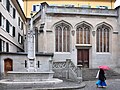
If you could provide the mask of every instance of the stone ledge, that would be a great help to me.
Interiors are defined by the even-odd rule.
[[[54,73],[53,74],[55,73],[51,71],[52,72],[48,71],[49,72],[45,71],[47,72],[17,72],[13,71],[15,72],[11,71],[6,72],[9,74],[45,74],[43,73],[47,74],[52,73],[50,74]]]

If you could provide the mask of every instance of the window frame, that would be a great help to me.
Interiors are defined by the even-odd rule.
[[[70,25],[67,24],[65,23],[64,22],[60,23],[55,26],[54,29],[55,30],[55,52],[57,52],[57,53],[63,53],[64,52],[64,53],[69,53],[70,52],[70,47],[71,45],[70,45],[70,42],[71,42],[71,28]],[[69,35],[66,35],[64,36],[64,29],[65,29],[65,27],[68,27],[66,31],[66,34],[68,34],[69,33]],[[60,30],[59,31],[56,29],[59,27],[61,28],[61,32],[60,32]],[[59,26],[62,25],[62,24],[65,25],[63,28],[62,26]],[[63,40],[66,38],[66,41]],[[68,40],[68,38],[70,39]],[[66,50],[64,50],[65,48]],[[63,42],[65,42],[63,43]],[[61,34],[60,34],[61,33]],[[57,38],[56,37],[57,37]],[[58,40],[58,41],[57,40]],[[65,44],[66,43],[66,44]]]
[[[111,28],[110,27],[104,24],[101,25],[96,28],[96,51],[98,53],[99,52],[99,53],[109,53],[110,52],[110,39],[111,39],[111,35],[110,34],[111,33]],[[103,27],[102,29],[101,27]],[[100,28],[101,28],[101,29]],[[99,30],[99,31],[98,30]]]
[[[18,40],[19,44],[23,44],[23,37],[19,32],[18,34]]]
[[[1,26],[5,31],[6,27],[6,19],[2,14],[1,16]]]
[[[33,12],[37,12],[41,9],[41,5],[39,4],[36,4],[32,5],[32,10]]]
[[[77,25],[76,30],[76,44],[80,45],[83,44],[88,44],[86,45],[91,44],[91,29],[90,25],[88,25],[84,23]],[[88,37],[88,35],[89,35],[89,36]]]

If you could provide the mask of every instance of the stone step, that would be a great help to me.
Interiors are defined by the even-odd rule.
[[[96,76],[99,69],[89,69],[85,68],[87,69],[82,69],[82,75],[83,81],[90,80],[96,80]],[[116,79],[120,78],[120,74],[112,70],[107,70],[109,71],[105,71],[106,78],[109,79]]]

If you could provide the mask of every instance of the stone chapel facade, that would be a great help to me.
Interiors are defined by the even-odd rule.
[[[49,71],[50,65],[49,61],[58,62],[63,62],[69,59],[73,62],[75,66],[80,65],[81,65],[85,68],[98,68],[99,65],[107,65],[112,68],[119,67],[120,67],[120,46],[119,48],[120,42],[120,6],[115,9],[106,9],[88,8],[72,7],[50,6],[46,3],[42,3],[41,10],[34,15],[33,18],[33,24],[35,32],[36,42],[35,41],[36,47],[36,68],[38,72],[43,71]],[[26,42],[24,42],[24,46],[25,52],[0,52],[0,79],[4,77],[4,75],[7,71],[22,72],[27,72],[28,67],[27,46],[27,38],[23,38]],[[29,25],[27,29],[28,31],[29,29]],[[35,63],[31,63],[31,67],[33,64]]]
[[[113,10],[107,9],[97,9],[87,8],[89,9],[83,8],[69,7],[49,6],[47,3],[43,3],[42,6],[41,10],[33,17],[34,21],[34,26],[36,30],[36,50],[39,52],[50,53],[54,53],[53,60],[54,61],[64,61],[67,59],[71,59],[73,63],[77,66],[78,65],[83,65],[83,67],[92,68],[98,68],[99,65],[107,65],[114,68],[115,67],[119,67],[120,65],[120,56],[119,58],[120,52],[119,53],[120,49],[119,47],[120,43],[120,34],[119,11],[119,7]]]

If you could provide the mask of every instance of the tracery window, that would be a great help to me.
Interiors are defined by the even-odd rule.
[[[104,25],[102,25],[97,28],[96,37],[96,41],[97,39],[96,43],[97,47],[96,45],[97,49],[97,52],[109,52],[109,38],[110,28],[107,26],[103,24]]]
[[[90,26],[89,26],[85,24],[80,24],[82,25],[77,26],[76,31],[76,44],[90,44],[90,28],[91,30]]]
[[[55,50],[57,52],[70,52],[70,26],[64,23],[59,23],[61,24],[56,25],[55,30],[55,42],[56,44],[55,47],[56,45]]]

